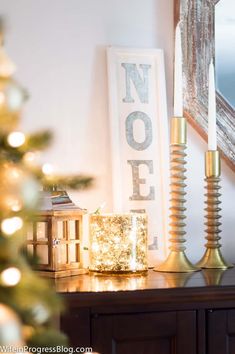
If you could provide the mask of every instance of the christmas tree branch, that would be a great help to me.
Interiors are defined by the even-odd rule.
[[[80,175],[68,176],[45,176],[45,174],[42,178],[41,182],[44,187],[44,189],[51,190],[55,189],[56,188],[57,190],[69,188],[70,189],[76,190],[80,190],[91,186],[93,182],[93,178],[89,176]]]
[[[24,152],[30,151],[41,150],[42,150],[48,147],[50,144],[52,140],[52,134],[50,131],[46,130],[44,131],[43,131],[26,136],[26,138],[25,142],[22,146],[20,150]]]

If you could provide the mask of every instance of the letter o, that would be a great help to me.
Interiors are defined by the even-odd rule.
[[[151,120],[148,115],[143,112],[139,111],[135,111],[128,115],[126,119],[125,127],[126,131],[126,139],[129,145],[134,149],[140,151],[147,149],[151,144],[152,142],[152,124]],[[145,131],[145,138],[143,142],[137,142],[134,138],[134,132],[133,134],[134,126],[134,122],[139,119],[144,123]]]

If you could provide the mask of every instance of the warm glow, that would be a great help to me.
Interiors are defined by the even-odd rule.
[[[7,170],[8,177],[13,181],[14,179],[14,181],[19,179],[21,174],[22,174],[22,170],[21,172],[17,167],[10,167],[8,171]]]
[[[0,92],[0,105],[2,105],[3,104],[5,100],[5,96],[3,92]]]
[[[1,279],[2,283],[6,286],[13,286],[19,283],[19,282],[21,278],[21,273],[19,269],[14,267],[12,267],[5,269],[1,274]]]
[[[21,132],[13,132],[9,134],[7,140],[10,146],[15,147],[15,148],[19,147],[24,144],[25,140],[25,135]]]
[[[21,210],[22,208],[22,202],[20,201],[16,201],[14,202],[16,203],[12,204],[11,209],[12,211],[17,212]]]
[[[42,172],[46,175],[50,175],[52,174],[54,169],[52,165],[48,163],[44,163],[46,164],[43,164],[42,168]]]
[[[36,156],[37,154],[33,152],[28,152],[24,155],[24,159],[23,157],[25,163],[29,165],[31,165],[35,164],[36,158]]]
[[[11,217],[13,218],[8,218],[3,220],[1,224],[1,229],[5,234],[10,235],[14,234],[14,233],[22,228],[23,224],[23,220],[19,217]]]
[[[17,212],[21,210],[23,205],[22,206],[22,201],[17,198],[17,197],[11,195],[6,197],[5,202],[6,207],[15,212]]]
[[[93,242],[91,247],[93,252],[99,252],[100,250],[99,244],[97,242]]]
[[[94,214],[90,215],[90,270],[97,272],[121,273],[122,272],[143,272],[147,270],[147,218],[146,214],[128,213],[126,214]]]

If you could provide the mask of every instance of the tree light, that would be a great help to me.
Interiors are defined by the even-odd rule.
[[[19,282],[21,278],[21,273],[19,269],[15,267],[10,267],[1,272],[1,279],[2,283],[6,286],[14,286],[19,283]]]
[[[40,324],[41,324],[47,321],[49,316],[49,313],[46,307],[41,304],[36,304],[32,310],[34,317],[35,320]]]
[[[37,163],[36,162],[37,154],[34,152],[30,152],[30,151],[26,153],[23,158],[24,162],[29,165],[33,165]]]
[[[19,147],[24,144],[25,140],[25,135],[21,132],[13,132],[9,134],[7,138],[8,143],[11,147],[15,147],[15,148]]]
[[[12,184],[12,182],[16,183],[22,175],[22,171],[17,167],[9,167],[7,171],[7,177],[11,182]]]
[[[11,210],[15,212],[17,212],[21,210],[22,208],[22,202],[18,200],[14,202],[11,206]]]
[[[7,218],[2,221],[1,225],[1,229],[5,234],[10,235],[14,234],[14,233],[22,228],[23,224],[23,220],[19,217],[13,217],[11,218]]]
[[[54,169],[52,165],[48,163],[44,163],[46,164],[43,164],[42,168],[42,172],[46,175],[50,175],[52,174]]]
[[[4,203],[8,209],[13,210],[11,211],[17,212],[21,210],[23,206],[22,203],[22,201],[16,196],[8,195],[10,196],[6,196],[5,201],[5,203]]]

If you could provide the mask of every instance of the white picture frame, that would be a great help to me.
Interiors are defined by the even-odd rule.
[[[163,49],[138,49],[114,47],[107,47],[108,84],[109,90],[109,106],[112,164],[113,211],[124,213],[134,210],[145,211],[148,215],[148,258],[150,267],[155,266],[166,258],[168,251],[168,220],[169,178],[169,144],[165,76]]]

